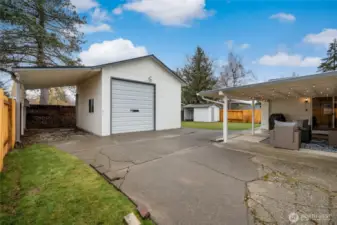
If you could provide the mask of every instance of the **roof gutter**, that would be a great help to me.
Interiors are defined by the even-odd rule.
[[[100,71],[101,69],[102,68],[88,67],[15,67],[17,68],[13,68],[13,70],[14,72],[27,71],[47,70],[83,70]]]

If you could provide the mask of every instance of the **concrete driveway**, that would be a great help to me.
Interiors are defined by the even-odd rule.
[[[265,213],[263,208],[253,208],[251,200],[254,204],[260,200],[250,198],[255,191],[259,193],[264,184],[266,175],[262,162],[272,168],[276,163],[264,158],[238,151],[229,150],[210,141],[221,135],[221,132],[216,131],[185,129],[157,132],[146,132],[114,136],[101,138],[88,135],[82,135],[75,137],[71,140],[54,144],[59,148],[74,155],[93,166],[123,192],[139,205],[147,206],[153,219],[160,224],[232,224],[258,224],[263,222],[272,223],[274,219],[279,224],[289,224],[287,208],[294,210],[293,208],[285,206],[283,213],[279,213],[279,206],[268,203],[269,208],[275,208],[276,214],[285,216],[268,218],[272,212]],[[277,197],[282,199],[283,195],[279,195],[280,189],[272,189],[270,198]],[[332,177],[327,175],[326,180],[335,179],[335,173]],[[283,161],[279,167],[285,168]],[[332,205],[327,202],[327,210]],[[311,170],[310,176],[315,176]],[[317,174],[321,180],[322,174]],[[274,171],[269,174],[276,175]],[[310,205],[310,202],[304,203]]]
[[[149,210],[154,220],[160,224],[247,224],[247,209],[244,204],[245,190],[245,182],[257,177],[256,167],[250,160],[251,155],[243,153],[223,150],[213,146],[210,141],[220,135],[222,132],[213,131],[186,129],[158,132],[147,132],[101,138],[90,136],[80,136],[69,141],[56,144],[57,147],[66,151],[93,165],[108,177],[126,194],[138,204],[145,205]]]

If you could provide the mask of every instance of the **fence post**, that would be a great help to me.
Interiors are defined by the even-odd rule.
[[[16,133],[16,103],[15,99],[11,98],[13,99],[10,99],[11,112],[11,138],[10,142],[11,146],[11,149],[13,149],[15,145]]]
[[[9,128],[4,128],[4,118],[3,114],[4,110],[4,92],[1,88],[0,91],[0,171],[2,171],[3,165],[4,153],[5,155],[4,148],[4,143],[3,138],[4,134],[4,129],[8,129]]]

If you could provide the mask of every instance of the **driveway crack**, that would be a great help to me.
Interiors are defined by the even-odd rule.
[[[122,180],[118,188],[121,190],[124,183],[126,179],[126,178],[129,173],[131,169],[130,167],[127,167],[127,170],[124,176],[119,179]]]
[[[204,167],[205,167],[215,172],[220,174],[234,179],[242,182],[246,182],[246,181],[236,177],[228,174],[226,173],[224,173],[213,168],[209,167],[209,166],[196,161],[190,161],[192,162]]]
[[[110,158],[109,155],[104,154],[101,149],[99,152],[99,153],[104,156],[106,157],[111,161],[116,162],[120,162],[131,163],[135,165],[137,164],[131,160],[115,160]],[[109,163],[109,168],[110,166],[110,161]]]

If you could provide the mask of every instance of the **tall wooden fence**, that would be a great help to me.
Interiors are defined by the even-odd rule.
[[[4,158],[8,151],[14,148],[15,142],[15,100],[7,97],[4,95],[4,91],[0,88],[0,171],[2,171]]]
[[[47,105],[30,105],[30,107],[27,107],[26,125],[27,129],[37,129],[58,128],[72,128],[76,127],[76,107],[74,106]]]
[[[252,109],[247,109],[249,110],[228,110],[228,121],[232,122],[247,123],[251,123],[252,121]],[[255,119],[254,121],[256,124],[261,123],[261,110],[259,109],[255,109],[255,113],[254,117]],[[223,109],[221,109],[220,112],[220,120],[222,123],[223,119]]]

